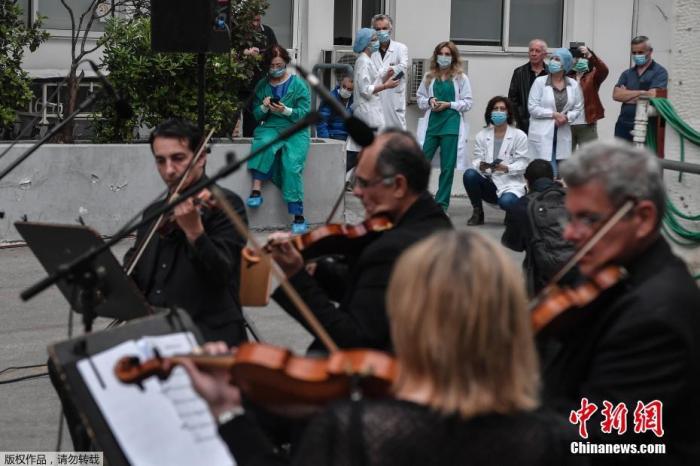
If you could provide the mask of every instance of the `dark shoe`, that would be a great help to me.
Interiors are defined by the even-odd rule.
[[[474,207],[473,209],[473,213],[470,219],[468,220],[467,225],[471,226],[480,225],[484,224],[484,212],[482,207]]]

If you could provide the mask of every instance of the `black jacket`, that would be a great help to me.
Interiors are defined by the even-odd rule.
[[[163,237],[158,234],[154,236],[133,272],[133,279],[152,305],[163,307],[176,306],[187,310],[207,340],[221,337],[231,345],[239,342],[226,331],[227,325],[242,320],[239,298],[240,270],[240,254],[245,242],[222,211],[217,208],[203,211],[202,218],[205,233],[197,239],[194,245],[190,245],[182,231],[178,229]],[[231,191],[221,188],[238,213],[246,220],[246,215],[242,200]],[[138,229],[136,245],[138,245],[151,225]],[[148,207],[144,215],[148,214],[164,202],[160,201]],[[126,253],[125,263],[134,252],[133,248]]]
[[[585,308],[568,311],[539,335],[538,342],[543,351],[544,402],[568,417],[570,411],[580,409],[582,396],[597,404],[598,409],[588,424],[589,442],[644,443],[666,443],[666,455],[597,455],[595,464],[620,464],[628,460],[636,464],[666,464],[681,465],[700,464],[700,292],[683,261],[673,255],[666,241],[660,237],[653,245],[626,267],[630,275]],[[650,434],[633,433],[634,412],[637,402],[649,403],[654,400],[663,401],[663,426],[665,433],[662,439]],[[616,433],[602,434],[600,426],[603,399],[614,403],[625,402],[629,411],[627,435],[618,438]]]
[[[314,278],[303,270],[290,278],[291,282],[338,346],[342,348],[360,347],[391,350],[388,321],[385,306],[385,293],[394,263],[404,250],[438,230],[452,227],[450,220],[439,206],[428,193],[424,193],[406,212],[394,228],[383,233],[356,255],[348,254],[350,266],[346,268],[325,265],[316,270]],[[310,330],[308,326],[284,292],[278,288],[273,295],[274,299],[291,315]],[[312,344],[312,349],[324,349],[317,341]],[[337,307],[331,300],[341,301]]]
[[[513,107],[513,111],[518,128],[527,133],[529,128],[529,121],[528,100],[531,87],[534,81],[537,77],[547,75],[546,67],[537,76],[532,70],[529,62],[514,70],[508,92],[508,97]]]

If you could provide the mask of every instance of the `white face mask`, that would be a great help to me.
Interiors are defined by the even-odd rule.
[[[350,98],[352,95],[352,91],[349,90],[341,87],[339,90],[339,94],[341,98],[346,99]]]

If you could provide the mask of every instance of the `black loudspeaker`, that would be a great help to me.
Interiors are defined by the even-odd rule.
[[[230,0],[151,0],[151,39],[152,49],[157,52],[227,53],[231,48],[230,16],[231,12]]]

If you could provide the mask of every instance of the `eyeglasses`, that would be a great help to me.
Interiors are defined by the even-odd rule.
[[[365,189],[376,185],[381,183],[388,184],[394,180],[395,176],[379,177],[369,180],[364,179],[358,176],[354,175],[351,181],[351,187],[358,187],[361,189]]]
[[[574,215],[569,214],[563,219],[563,224],[569,224],[576,228],[593,229],[603,221],[607,217],[603,214],[589,213],[583,213]]]

